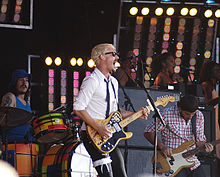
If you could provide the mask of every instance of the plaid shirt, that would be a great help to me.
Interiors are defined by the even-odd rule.
[[[161,114],[165,122],[166,126],[163,126],[162,122],[158,119],[158,131],[161,132],[161,139],[164,145],[168,146],[169,148],[174,149],[178,147],[185,142],[191,140],[195,140],[195,138],[192,129],[192,125],[191,120],[190,120],[186,122],[180,115],[177,105],[172,107],[165,109],[164,110],[162,114]],[[195,114],[196,116],[196,138],[197,142],[200,141],[206,141],[206,138],[204,134],[204,117],[202,113],[198,110],[197,110]],[[195,155],[188,159],[190,161],[194,161],[195,165],[191,168],[191,170],[195,169],[201,164]],[[146,126],[145,132],[154,132],[155,128],[155,123],[153,122]],[[195,148],[195,146],[193,146],[189,149],[191,149]]]

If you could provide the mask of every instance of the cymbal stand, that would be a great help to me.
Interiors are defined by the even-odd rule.
[[[0,123],[3,121],[5,121],[5,125],[4,130],[5,128],[5,133],[2,139],[3,139],[3,141],[5,145],[5,161],[8,161],[8,137],[7,139],[8,133],[8,125],[7,127],[8,121],[7,116],[7,112],[5,112],[3,118]]]

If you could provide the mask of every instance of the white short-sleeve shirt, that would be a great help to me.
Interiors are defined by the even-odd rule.
[[[74,101],[73,108],[75,110],[86,110],[93,119],[105,119],[106,117],[107,104],[106,97],[107,92],[106,91],[106,84],[105,80],[107,80],[107,79],[101,72],[98,68],[95,68],[94,72],[90,73],[92,74],[84,79],[80,88],[80,90],[75,102]],[[118,110],[118,81],[112,76],[110,76],[108,80],[110,96],[110,109],[109,113],[111,113],[114,111]],[[84,124],[81,129],[84,130],[85,128],[85,124]]]

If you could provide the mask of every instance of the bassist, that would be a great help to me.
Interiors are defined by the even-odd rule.
[[[206,138],[204,132],[204,117],[202,113],[198,109],[198,103],[195,97],[190,95],[185,95],[187,96],[182,97],[179,102],[175,106],[168,108],[163,111],[162,116],[165,122],[166,126],[164,127],[162,123],[158,120],[158,130],[161,134],[161,142],[158,138],[158,147],[161,151],[165,157],[172,157],[172,150],[175,149],[184,143],[184,142],[192,140],[195,141],[197,146],[205,145],[204,151],[208,153],[212,151],[213,147],[210,143],[206,143]],[[175,177],[205,177],[205,174],[201,165],[199,161],[195,155],[187,159],[196,163],[190,168],[183,168]],[[150,123],[152,124],[147,125],[144,135],[146,139],[150,141],[153,145],[154,141],[154,122]],[[193,121],[192,118],[196,119],[195,120],[195,126],[191,126]],[[195,134],[192,127],[195,127]],[[195,145],[190,148],[195,148]]]

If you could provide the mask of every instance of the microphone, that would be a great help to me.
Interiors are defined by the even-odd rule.
[[[195,70],[185,66],[180,66],[181,69],[189,71],[195,71]]]

